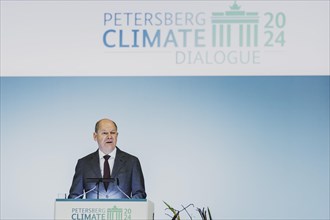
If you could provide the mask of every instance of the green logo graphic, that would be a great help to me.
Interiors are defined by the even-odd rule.
[[[112,208],[108,208],[107,211],[107,220],[131,220],[131,216],[132,212],[131,209],[129,209],[117,208],[117,206],[113,206]]]
[[[263,46],[268,47],[274,47],[275,45],[279,45],[283,47],[285,43],[284,32],[283,28],[284,28],[286,23],[286,19],[285,14],[281,12],[274,15],[273,13],[268,12],[263,15],[268,19],[265,25],[260,24],[260,17],[258,12],[249,12],[241,10],[241,6],[238,5],[236,0],[235,0],[229,11],[221,12],[213,12],[211,17],[212,27],[212,47],[230,47],[234,46],[245,47],[259,47],[259,32],[262,26],[264,29],[265,42],[263,42]]]
[[[246,12],[239,9],[241,8],[236,2],[230,7],[231,11],[220,12],[216,12],[212,13],[212,43],[213,47],[219,46],[222,47],[226,46],[231,48],[232,44],[232,33],[234,28],[237,27],[239,32],[238,41],[240,47],[247,46],[247,47],[254,46],[258,46],[258,39],[259,21],[258,12]]]

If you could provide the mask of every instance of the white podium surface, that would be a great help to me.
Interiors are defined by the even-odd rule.
[[[154,203],[145,199],[130,199],[132,200],[124,199],[123,200],[111,199],[56,199],[55,204],[55,220],[145,220],[154,219]]]

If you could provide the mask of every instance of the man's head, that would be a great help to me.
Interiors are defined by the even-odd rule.
[[[117,131],[117,127],[116,123],[109,119],[101,119],[96,123],[95,127],[95,131],[93,135],[94,140],[97,141],[99,148],[103,153],[108,154],[112,152],[115,148],[117,143],[118,132]]]

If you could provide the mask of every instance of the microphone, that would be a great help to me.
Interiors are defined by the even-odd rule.
[[[127,195],[119,186],[119,178],[116,178],[116,185],[118,190],[129,199],[133,199]]]
[[[129,199],[133,199],[129,196],[120,188],[119,183],[119,178],[86,178],[87,182],[95,182],[95,186],[91,189],[86,192],[79,195],[75,197],[74,198],[74,199],[78,199],[79,198],[85,194],[87,194],[92,191],[96,189],[97,187],[97,199],[99,199],[99,184],[103,182],[112,182],[116,184],[116,187],[120,192],[122,194],[127,198]]]
[[[93,188],[84,193],[81,194],[74,198],[75,199],[77,199],[85,194],[87,194],[95,189],[98,185],[97,183]]]
[[[102,182],[113,182],[116,180],[113,178],[87,178],[86,177],[87,181],[92,182],[96,182],[97,192],[97,199],[99,199],[99,195],[100,191],[99,188],[99,184]]]

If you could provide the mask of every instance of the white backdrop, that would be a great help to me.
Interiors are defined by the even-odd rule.
[[[213,34],[214,13],[224,13],[231,11],[234,1],[155,1],[23,1],[13,1],[1,1],[1,69],[2,75],[19,76],[69,76],[107,76],[111,75],[120,76],[160,76],[224,75],[329,75],[329,1],[238,1],[241,13],[257,13],[258,21],[258,34],[254,36],[253,23],[249,28],[243,25],[242,34],[236,33],[240,27],[234,22],[231,26],[231,45],[219,46],[219,28],[217,23]],[[147,44],[143,48],[144,30],[152,40],[158,29],[160,34],[160,46]],[[114,48],[106,47],[103,41],[104,35],[109,29],[117,32],[105,36],[108,44],[117,44]],[[177,53],[185,53],[186,61],[181,64],[181,57],[176,57]],[[241,34],[244,45],[240,46],[237,39]],[[166,13],[172,16],[171,23],[165,19]],[[104,20],[109,20],[105,14],[111,14],[113,19],[105,23]],[[247,45],[247,34],[250,33],[251,45]],[[252,58],[252,53],[256,53],[255,64]],[[120,41],[120,31],[122,31],[122,41]],[[217,46],[212,46],[215,39]],[[256,47],[252,42],[257,41]],[[160,21],[155,18],[160,17]]]

